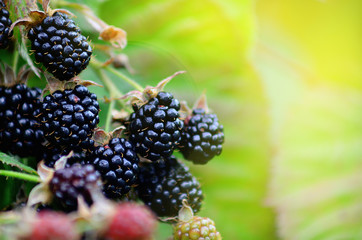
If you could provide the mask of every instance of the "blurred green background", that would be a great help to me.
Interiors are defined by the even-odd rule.
[[[223,153],[205,166],[191,166],[192,171],[202,183],[206,198],[200,215],[212,218],[225,239],[362,239],[362,73],[361,69],[362,57],[362,2],[358,0],[343,1],[331,0],[320,1],[314,0],[210,0],[188,1],[181,0],[153,1],[144,0],[132,1],[109,0],[100,2],[87,1],[107,23],[123,28],[128,34],[128,45],[125,50],[135,71],[134,78],[143,85],[153,84],[179,70],[187,70],[186,74],[175,79],[166,87],[180,99],[185,99],[192,105],[205,88],[208,96],[209,105],[218,115],[225,128],[226,141]],[[163,225],[158,239],[166,239],[172,229]]]
[[[180,99],[187,100],[190,106],[206,90],[209,106],[218,116],[225,129],[225,144],[222,154],[204,166],[190,166],[192,172],[202,183],[205,196],[203,208],[199,215],[212,218],[225,239],[362,239],[362,39],[362,0],[341,1],[333,0],[201,0],[197,1],[175,0],[103,0],[73,0],[73,2],[84,3],[91,7],[101,19],[126,31],[128,35],[128,44],[123,52],[127,54],[135,72],[129,75],[144,86],[152,85],[179,70],[187,70],[186,74],[177,77],[165,88]],[[171,236],[172,228],[162,223],[156,240],[164,240]],[[83,78],[97,81],[96,76],[90,69],[81,74]],[[81,15],[77,14],[82,28],[87,32],[87,27]],[[101,98],[106,92],[99,88],[91,87]],[[101,118],[105,117],[107,106],[102,102]],[[123,92],[129,91],[130,87],[124,86]]]

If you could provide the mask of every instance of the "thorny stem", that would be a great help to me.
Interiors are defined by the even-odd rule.
[[[32,175],[24,173],[17,172],[8,170],[0,170],[0,174],[1,176],[12,177],[20,179],[27,181],[35,182],[39,182],[41,181],[39,177],[37,176]]]
[[[139,84],[119,71],[110,66],[104,66],[97,60],[93,58],[91,62],[92,66],[99,69],[99,68],[103,68],[108,71],[112,73],[120,78],[132,86],[137,90],[142,92],[143,91],[143,87]]]

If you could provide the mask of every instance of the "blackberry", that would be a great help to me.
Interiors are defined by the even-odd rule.
[[[7,152],[20,156],[20,157],[35,156],[39,153],[41,142],[43,142],[43,132],[40,128],[40,124],[35,116],[41,105],[39,98],[41,94],[41,90],[37,88],[29,88],[23,84],[17,84],[11,87],[0,87],[0,151]]]
[[[9,40],[12,35],[12,33],[9,34],[10,27],[12,24],[12,22],[9,16],[9,12],[6,8],[6,6],[3,0],[0,0],[0,49],[2,49],[6,48],[9,44]]]
[[[200,109],[194,109],[191,116],[185,120],[184,125],[181,136],[181,143],[178,147],[185,158],[192,161],[196,164],[205,164],[211,159],[215,156],[220,154],[222,150],[222,144],[224,141],[223,125],[219,124],[217,116],[214,114],[206,114],[204,109],[198,108]]]
[[[53,16],[48,16],[39,24],[29,30],[28,37],[31,41],[31,48],[35,55],[36,61],[43,63],[47,70],[60,80],[68,80],[79,74],[83,70],[86,68],[91,58],[92,50],[86,38],[82,35],[81,35],[79,27],[75,25],[74,21],[68,18],[68,16],[57,11]]]
[[[64,147],[70,149],[77,147],[87,149],[90,145],[92,133],[99,121],[99,105],[96,94],[90,93],[86,87],[78,84],[74,89],[69,89],[62,91],[58,90],[44,98],[41,109],[41,113],[39,117],[42,123],[45,138],[50,142],[50,147]]]
[[[49,185],[51,191],[54,195],[56,199],[60,201],[63,205],[71,209],[75,209],[77,206],[77,200],[78,196],[82,196],[90,206],[93,202],[91,194],[91,189],[97,187],[101,187],[100,173],[96,171],[92,165],[86,165],[82,166],[79,164],[74,164],[73,166],[55,171],[53,177],[50,182]]]
[[[129,133],[129,140],[135,144],[136,152],[143,157],[153,161],[155,161],[163,157],[170,157],[181,138],[181,130],[183,125],[182,121],[178,119],[179,115],[180,105],[177,99],[173,98],[172,94],[165,92],[159,92],[157,96],[151,99],[145,104],[139,108],[135,105],[133,105],[135,112],[131,114],[128,127]]]
[[[96,148],[92,155],[90,163],[94,165],[95,169],[100,172],[104,185],[103,190],[107,198],[118,199],[122,197],[130,191],[132,186],[136,183],[139,168],[138,167],[139,159],[134,149],[134,146],[130,142],[123,138],[112,138],[109,143],[103,146],[96,147]]]
[[[188,203],[192,208],[195,213],[200,210],[203,197],[199,182],[192,175],[187,167],[178,161],[173,156],[166,160],[160,160],[156,162],[145,164],[140,167],[139,182],[137,189],[140,199],[156,213],[160,217],[171,217],[176,216],[183,205],[181,200],[186,199]]]

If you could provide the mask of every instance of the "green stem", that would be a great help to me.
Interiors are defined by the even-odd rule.
[[[13,55],[13,65],[12,65],[14,72],[18,72],[16,71],[19,58],[19,52],[16,50]]]
[[[12,177],[24,180],[26,181],[39,182],[41,181],[39,177],[37,176],[32,175],[24,173],[16,172],[8,170],[0,170],[0,175],[8,177]]]
[[[94,69],[95,73],[96,73],[110,94],[110,96],[111,100],[116,98],[121,107],[124,107],[124,103],[118,98],[120,98],[124,95],[117,87],[109,78],[104,71],[101,70],[103,69],[95,68]]]
[[[119,71],[108,65],[109,66],[103,66],[101,62],[100,62],[94,58],[93,58],[91,62],[90,63],[94,68],[99,69],[103,68],[108,71],[112,73],[120,78],[132,86],[137,90],[142,92],[143,91],[143,87],[139,84]]]
[[[109,104],[109,107],[106,119],[105,127],[105,131],[107,132],[111,131],[110,130],[112,119],[112,112],[114,108],[115,103],[112,99]]]
[[[119,71],[118,71],[115,69],[109,66],[106,66],[105,69],[117,76],[119,77],[135,88],[137,90],[141,92],[143,91],[143,87],[139,84],[125,75]]]

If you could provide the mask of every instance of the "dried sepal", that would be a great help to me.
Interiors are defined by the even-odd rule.
[[[17,84],[25,84],[28,79],[29,75],[32,71],[25,65],[20,68],[17,74],[16,75],[14,71],[9,65],[5,64],[2,66],[0,66],[0,85],[2,86],[11,87]]]
[[[51,94],[58,90],[63,90],[66,88],[65,84],[70,85],[75,83],[65,81],[61,81],[54,77],[49,73],[48,72],[44,72],[44,75],[46,79],[47,83],[43,91],[43,94],[47,92],[48,92]]]
[[[9,30],[10,33],[12,31],[14,27],[19,26],[25,26],[27,30],[28,29],[32,28],[32,27],[37,25],[43,21],[46,17],[47,16],[45,12],[43,11],[35,10],[31,10],[26,17],[16,20],[11,26]]]
[[[73,82],[78,85],[82,85],[86,87],[91,86],[103,87],[104,86],[100,84],[90,80],[82,80],[78,77],[74,77],[71,82]],[[67,82],[69,83],[69,81]]]
[[[51,193],[49,188],[49,184],[43,183],[41,183],[37,185],[31,190],[27,203],[27,206],[30,207],[36,205],[34,204],[43,203],[47,203],[51,202],[52,198],[52,193]]]
[[[150,99],[157,96],[158,93],[163,90],[166,85],[175,77],[178,75],[185,73],[185,71],[180,71],[176,72],[172,75],[161,81],[156,85],[156,87],[147,86],[144,91],[144,95],[145,95],[147,99]]]
[[[114,130],[110,132],[110,134],[112,138],[120,138],[123,134],[126,129],[126,127],[124,126],[120,126],[114,129]]]
[[[139,107],[143,105],[149,100],[152,98],[156,97],[159,92],[163,91],[163,90],[167,83],[169,83],[172,79],[178,75],[185,73],[185,71],[179,71],[161,81],[154,87],[150,86],[148,86],[141,92],[137,90],[134,90],[129,92],[120,98],[123,99],[129,99],[129,104],[138,106]]]
[[[41,180],[41,182],[44,182],[49,183],[52,178],[54,174],[54,169],[52,168],[47,167],[44,162],[44,160],[43,160],[38,163],[37,172]]]
[[[74,152],[72,151],[70,151],[68,155],[64,156],[63,156],[56,161],[54,165],[54,169],[57,170],[65,168],[68,158],[69,159],[73,156]]]
[[[114,26],[108,26],[101,31],[99,36],[102,40],[110,42],[115,48],[120,48],[124,49],[127,44],[127,35],[125,31],[121,29]]]
[[[206,92],[204,91],[200,97],[195,103],[193,107],[193,109],[204,109],[207,114],[208,112],[209,114],[210,110],[207,104]]]
[[[178,217],[179,221],[186,222],[190,221],[193,218],[194,214],[192,209],[188,204],[186,199],[183,199],[182,202],[183,206],[182,207],[179,211],[178,213]]]
[[[95,144],[95,146],[102,146],[108,143],[111,137],[110,134],[102,129],[97,128],[97,129],[94,130],[92,139],[94,140]]]
[[[96,16],[92,9],[87,6],[83,4],[76,3],[72,3],[72,7],[76,8],[79,11],[83,14],[85,18],[92,27],[100,34],[99,36],[101,40],[107,41],[111,43],[113,47],[117,48],[121,48],[123,49],[127,44],[126,32],[124,30],[114,26],[109,25]]]
[[[123,122],[127,121],[129,118],[130,113],[126,111],[123,109],[119,110],[113,109],[111,115],[112,113],[112,118],[114,121]]]
[[[191,115],[192,111],[187,104],[187,102],[183,100],[184,101],[180,101],[180,109],[179,113],[180,115],[180,119],[184,119],[188,117],[187,116]]]

